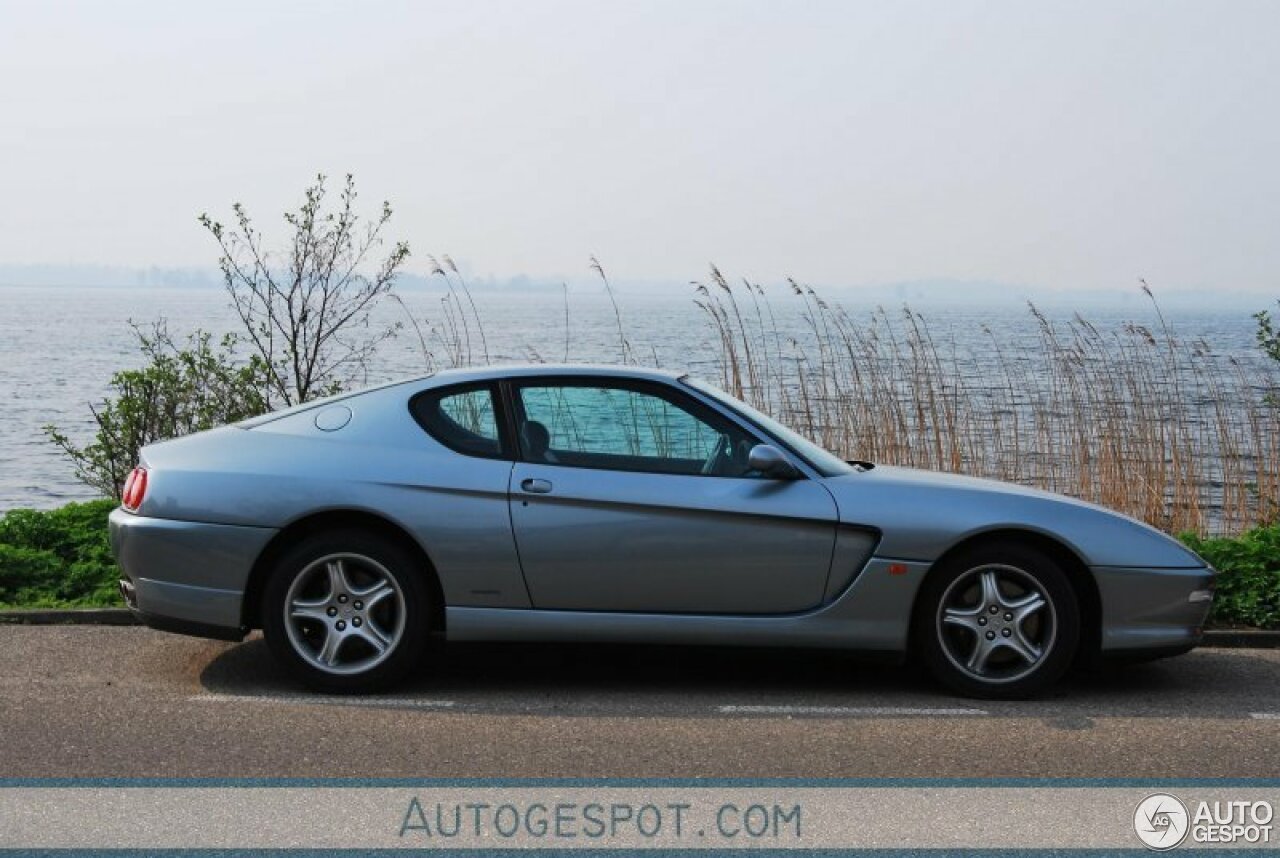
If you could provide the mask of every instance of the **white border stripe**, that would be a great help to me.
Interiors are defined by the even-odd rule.
[[[909,716],[920,717],[943,716],[984,716],[990,714],[984,710],[972,708],[885,707],[851,707],[829,706],[779,705],[723,705],[716,708],[721,714],[802,715],[841,716]]]
[[[1258,720],[1280,720],[1280,713],[1274,712],[1256,712],[1250,714],[1250,718]]]
[[[188,698],[192,702],[266,703],[283,704],[333,705],[398,708],[445,709],[455,706],[455,701],[388,697],[365,697],[325,695],[282,695],[276,694],[254,695],[244,695],[211,693],[207,694],[194,695]]]

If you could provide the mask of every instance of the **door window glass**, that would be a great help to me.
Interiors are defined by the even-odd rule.
[[[688,407],[672,398],[630,387],[584,384],[534,385],[517,388],[523,415],[519,435],[523,455],[528,461],[586,467],[662,473],[721,476],[749,476],[746,461],[753,441],[744,431],[707,409]]]

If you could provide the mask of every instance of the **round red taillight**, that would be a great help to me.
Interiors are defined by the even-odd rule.
[[[128,475],[124,484],[121,496],[122,504],[127,506],[138,471],[136,467]]]
[[[147,487],[147,471],[143,468],[135,468],[127,479],[122,496],[122,506],[126,509],[132,511],[137,510],[144,498]]]

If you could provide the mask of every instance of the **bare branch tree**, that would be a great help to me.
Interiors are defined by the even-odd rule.
[[[356,192],[353,177],[348,174],[335,208],[326,208],[326,177],[320,174],[305,191],[301,207],[283,216],[293,231],[291,246],[277,257],[269,253],[263,236],[240,203],[233,204],[234,225],[227,227],[203,213],[199,219],[221,247],[220,266],[232,304],[245,330],[248,344],[267,367],[270,398],[289,406],[335,392],[360,377],[378,346],[400,329],[401,323],[370,327],[370,315],[380,300],[390,294],[397,274],[410,253],[407,243],[397,242],[382,261],[372,266],[370,257],[384,243],[383,232],[393,213],[385,201],[377,218],[365,221],[355,211]]]

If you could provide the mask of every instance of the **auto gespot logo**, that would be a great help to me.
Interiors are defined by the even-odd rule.
[[[1135,809],[1133,823],[1136,834],[1147,848],[1159,851],[1173,849],[1188,839],[1195,844],[1259,844],[1271,842],[1274,813],[1272,805],[1266,801],[1201,801],[1194,803],[1194,814],[1183,801],[1169,794],[1158,793],[1147,797]]]

